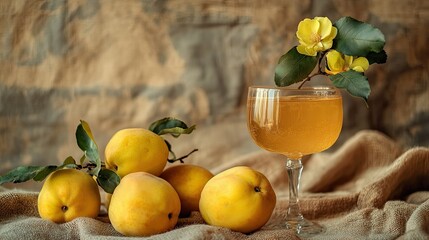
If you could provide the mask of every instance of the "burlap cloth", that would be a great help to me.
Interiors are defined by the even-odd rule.
[[[417,147],[404,151],[392,141],[380,133],[369,131],[364,131],[357,134],[332,154],[316,154],[304,161],[304,170],[301,189],[301,206],[303,214],[308,218],[317,221],[326,227],[326,231],[312,238],[313,239],[429,239],[429,148]],[[37,210],[37,193],[14,190],[0,189],[0,239],[118,239],[125,238],[115,231],[107,221],[107,217],[102,215],[98,219],[80,218],[64,224],[56,224],[39,218]],[[211,170],[215,173],[236,165],[248,165],[264,173],[269,178],[275,189],[278,197],[278,204],[269,222],[261,229],[255,233],[246,235],[226,229],[205,225],[199,213],[195,212],[188,218],[180,219],[175,229],[166,233],[153,236],[147,239],[298,239],[293,232],[282,227],[287,205],[287,180],[282,157],[275,154],[261,152],[241,157]]]

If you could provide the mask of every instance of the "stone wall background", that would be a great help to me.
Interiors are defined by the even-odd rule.
[[[295,35],[297,25],[304,17],[327,16],[333,21],[347,15],[375,25],[385,33],[387,44],[385,48],[389,56],[387,64],[372,66],[367,74],[372,88],[368,110],[360,100],[343,93],[345,110],[343,131],[336,147],[359,129],[374,129],[382,131],[406,147],[429,144],[429,51],[428,45],[429,2],[424,0],[299,0],[223,0],[198,1],[190,0],[126,0],[120,1],[78,0],[0,0],[0,175],[19,165],[60,164],[69,154],[78,159],[81,154],[75,142],[74,132],[81,118],[90,124],[101,151],[111,136],[119,129],[129,127],[147,127],[152,121],[167,116],[174,116],[199,127],[195,133],[172,141],[177,152],[183,154],[194,148],[201,149],[188,160],[215,170],[218,162],[232,161],[241,155],[260,150],[252,141],[246,131],[245,102],[248,85],[259,83],[273,84],[274,68],[279,57],[297,43]],[[41,186],[29,182],[19,187],[35,189]]]

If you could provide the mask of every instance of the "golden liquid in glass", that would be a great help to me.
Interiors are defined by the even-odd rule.
[[[302,156],[323,151],[333,145],[340,133],[343,119],[342,100],[340,96],[292,96],[272,97],[266,95],[257,97],[249,98],[248,107],[248,127],[252,137],[259,146],[269,151],[280,153],[292,158],[298,158]]]

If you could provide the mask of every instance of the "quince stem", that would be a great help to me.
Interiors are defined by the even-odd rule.
[[[187,154],[183,156],[178,158],[170,159],[166,160],[170,163],[173,163],[177,161],[180,161],[180,163],[184,163],[183,159],[187,158],[188,156],[197,151],[199,150],[197,149],[193,149],[192,151]]]
[[[94,163],[86,163],[88,164],[80,165],[76,165],[78,170],[84,169],[86,168],[90,170],[98,166]],[[103,169],[105,166],[105,164],[102,163],[101,166]]]

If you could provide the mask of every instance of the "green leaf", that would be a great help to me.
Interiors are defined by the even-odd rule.
[[[64,160],[63,165],[73,164],[77,164],[76,163],[75,159],[71,156],[68,157]]]
[[[18,183],[24,182],[33,179],[39,172],[43,171],[47,167],[35,166],[20,166],[14,169],[13,169],[4,175],[0,177],[0,184],[7,183],[7,182]]]
[[[275,82],[277,86],[281,87],[288,86],[295,83],[299,82],[305,79],[314,69],[317,64],[318,56],[309,56],[300,54],[295,47],[294,47],[285,54],[280,58],[278,64],[275,69]]]
[[[370,86],[367,77],[366,77],[361,73],[357,72],[353,70],[348,71],[329,76],[333,83],[336,87],[346,89],[351,95],[362,98],[367,102],[369,94],[370,94]]]
[[[82,168],[80,167],[76,164],[64,164],[60,166],[59,165],[58,169],[76,169],[80,170]]]
[[[91,130],[89,126],[85,121],[81,120],[76,130],[76,137],[77,143],[80,149],[83,150],[86,157],[89,161],[89,162],[94,164],[97,166],[88,172],[92,175],[98,175],[99,172],[101,168],[101,161],[98,149],[98,147],[93,137]]]
[[[76,137],[77,143],[80,149],[87,153],[84,154],[91,160],[95,157],[91,157],[87,155],[90,154],[95,154],[96,151],[98,154],[98,148],[96,144],[91,131],[88,124],[84,121],[82,120],[79,122],[81,122],[78,126],[76,132]]]
[[[179,137],[182,134],[190,134],[197,127],[194,125],[190,127],[189,127],[182,121],[174,118],[168,117],[167,117],[154,122],[150,125],[148,129],[153,132],[159,135],[170,134],[175,137]]]
[[[377,63],[378,64],[382,64],[386,62],[387,60],[387,55],[385,51],[384,50],[378,53],[372,52],[368,53],[368,55],[366,57],[369,62],[369,64]]]
[[[195,125],[192,126],[188,128],[184,128],[178,127],[164,129],[157,134],[159,135],[170,134],[175,137],[179,137],[182,134],[188,134],[192,133],[193,129],[194,131],[196,127]]]
[[[98,175],[97,178],[97,183],[98,183],[100,187],[102,187],[105,192],[112,194],[120,182],[120,178],[115,172],[104,168],[100,170]]]
[[[73,168],[77,169],[79,168],[77,164],[76,163],[75,159],[71,156],[70,156],[66,158],[61,166],[58,167],[58,169],[69,168]]]
[[[82,158],[81,156],[79,163],[80,161],[80,165],[84,165],[83,164],[86,159],[86,155],[84,154],[83,153]]]
[[[44,167],[35,175],[37,176],[34,176],[33,180],[38,181],[42,181],[51,173],[57,170],[58,168],[57,166],[51,165],[49,166]]]
[[[334,40],[334,44],[333,48],[338,51],[344,54],[351,56],[367,56],[371,52],[378,53],[382,51],[385,44],[385,38],[382,32],[378,29],[369,24],[362,22],[350,17],[343,17],[337,21],[334,25],[338,30],[336,38]]]

